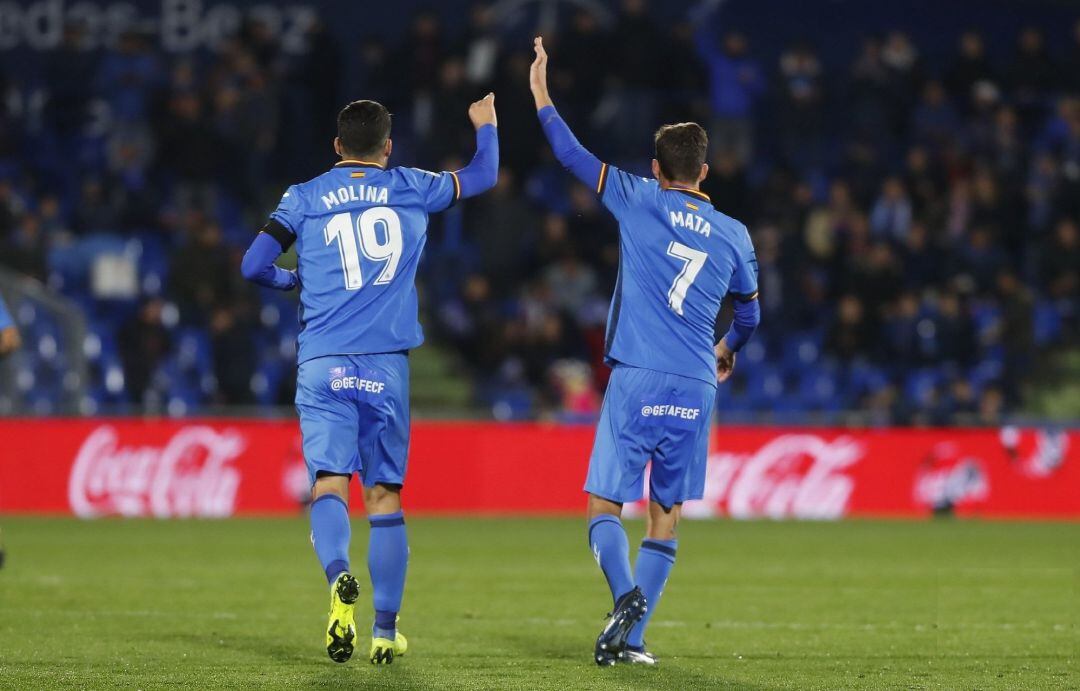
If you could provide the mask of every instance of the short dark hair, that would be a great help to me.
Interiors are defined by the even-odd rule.
[[[664,176],[672,181],[695,182],[706,160],[708,144],[708,138],[704,129],[695,122],[664,125],[657,130],[654,137],[655,155]]]
[[[391,114],[382,104],[369,100],[358,100],[348,104],[340,111],[337,121],[337,133],[343,153],[358,157],[372,156],[379,154],[390,134],[391,128]]]

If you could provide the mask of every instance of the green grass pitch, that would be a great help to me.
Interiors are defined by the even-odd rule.
[[[588,553],[583,519],[410,519],[412,557],[401,628],[410,638],[410,653],[390,667],[376,668],[366,663],[366,645],[344,666],[330,662],[322,645],[327,591],[309,543],[305,520],[143,521],[0,518],[8,560],[0,574],[0,688],[215,688],[560,689],[1022,689],[1080,689],[1080,524],[998,523],[953,521],[805,523],[686,521],[680,528],[680,556],[647,640],[662,662],[658,668],[596,668],[590,649],[609,604],[601,573]],[[354,522],[354,564],[363,572],[366,522]],[[632,545],[644,527],[629,521]]]

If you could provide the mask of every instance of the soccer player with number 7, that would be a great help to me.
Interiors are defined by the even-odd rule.
[[[665,124],[655,134],[654,180],[637,177],[602,162],[581,145],[555,110],[547,88],[547,52],[538,36],[529,80],[540,123],[557,159],[578,179],[594,190],[618,221],[620,232],[620,267],[608,318],[604,357],[613,369],[606,392],[587,475],[589,545],[607,580],[614,603],[612,615],[595,643],[594,660],[600,665],[622,663],[655,664],[657,659],[645,649],[644,630],[657,606],[676,557],[676,529],[682,502],[703,496],[710,423],[717,385],[729,379],[737,352],[749,339],[761,318],[757,298],[757,261],[746,226],[716,210],[698,185],[707,175],[707,133],[696,123]],[[628,540],[620,520],[623,504],[641,499],[645,467],[651,461],[647,533],[631,573]],[[717,320],[724,297],[731,293],[736,312],[730,331],[718,339]]]
[[[415,275],[425,242],[429,214],[447,209],[459,199],[477,195],[496,185],[498,164],[498,144],[493,93],[470,105],[468,115],[476,131],[477,150],[471,162],[460,171],[436,173],[387,165],[392,150],[390,113],[380,103],[364,100],[350,103],[339,113],[334,150],[342,160],[327,172],[307,182],[291,186],[242,259],[244,278],[273,289],[300,289],[297,399],[305,459],[312,487],[311,540],[330,587],[331,605],[326,638],[327,653],[337,663],[350,659],[356,642],[355,611],[361,587],[350,569],[348,494],[352,474],[361,475],[363,498],[371,529],[367,558],[375,612],[369,661],[374,664],[390,663],[408,647],[396,624],[404,590],[408,551],[400,494],[405,476],[410,424],[408,351],[424,342],[418,319]],[[287,271],[275,265],[276,257],[296,243],[297,271]]]

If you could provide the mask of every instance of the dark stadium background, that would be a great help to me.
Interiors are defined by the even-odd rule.
[[[763,325],[743,356],[734,383],[720,391],[725,421],[949,423],[995,424],[1008,415],[1075,418],[1076,398],[1055,396],[1076,332],[1078,52],[1078,30],[1066,2],[1025,3],[1022,22],[1010,2],[968,3],[729,3],[711,21],[716,43],[730,30],[745,35],[749,68],[759,71],[749,107],[709,99],[710,64],[697,53],[683,3],[652,3],[645,22],[612,3],[497,3],[488,11],[467,3],[300,3],[281,8],[250,3],[90,3],[110,11],[88,21],[74,4],[39,2],[4,10],[2,180],[5,285],[26,337],[26,348],[8,360],[2,409],[30,414],[197,414],[234,406],[290,406],[293,380],[294,296],[254,290],[239,280],[238,257],[286,185],[316,174],[332,162],[333,114],[349,98],[378,97],[395,111],[395,162],[432,168],[460,166],[472,143],[463,108],[490,87],[498,93],[505,175],[497,191],[434,220],[420,281],[430,345],[416,354],[417,406],[420,413],[588,420],[595,415],[607,373],[600,360],[605,309],[615,279],[617,248],[614,222],[552,165],[532,115],[524,77],[532,28],[551,24],[554,82],[561,109],[587,143],[608,160],[645,173],[652,129],[663,121],[695,119],[743,138],[734,158],[717,146],[708,189],[722,208],[751,226],[761,258]],[[963,63],[958,43],[969,28],[980,36],[986,56]],[[15,289],[20,275],[41,281],[60,306]],[[1017,44],[1028,29],[1045,45],[1025,55]],[[925,105],[938,83],[941,103]],[[113,18],[136,17],[133,30]]]
[[[0,0],[0,289],[23,343],[0,360],[0,688],[651,688],[1076,688],[1080,503],[1080,7],[1074,0],[739,0],[695,2],[614,0],[374,1]],[[240,257],[286,188],[331,166],[335,113],[351,99],[377,98],[394,112],[394,164],[437,170],[461,167],[475,146],[466,105],[495,90],[503,168],[498,188],[433,217],[418,279],[427,343],[410,354],[414,419],[403,504],[409,520],[410,572],[400,627],[410,636],[410,656],[387,669],[334,665],[324,658],[325,586],[308,542],[308,483],[293,406],[297,296],[258,289],[240,278]],[[617,268],[618,232],[610,216],[550,158],[526,83],[535,33],[545,34],[554,102],[583,143],[605,160],[647,176],[654,128],[690,118],[707,126],[714,146],[705,191],[750,229],[760,262],[762,324],[719,393],[705,497],[684,507],[681,523],[679,561],[647,637],[660,667],[597,669],[588,656],[609,600],[584,539],[582,486],[608,370],[600,361],[606,311]],[[693,38],[697,27],[718,51],[732,32],[744,37],[745,57],[706,57]],[[363,562],[364,509],[353,500],[354,557]],[[642,533],[642,502],[626,507],[631,545]],[[694,7],[714,8],[704,23],[687,20]]]

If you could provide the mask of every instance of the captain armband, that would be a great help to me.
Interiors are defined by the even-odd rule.
[[[280,222],[272,218],[260,229],[260,232],[266,233],[277,241],[281,247],[281,252],[286,252],[296,240],[296,235]]]

